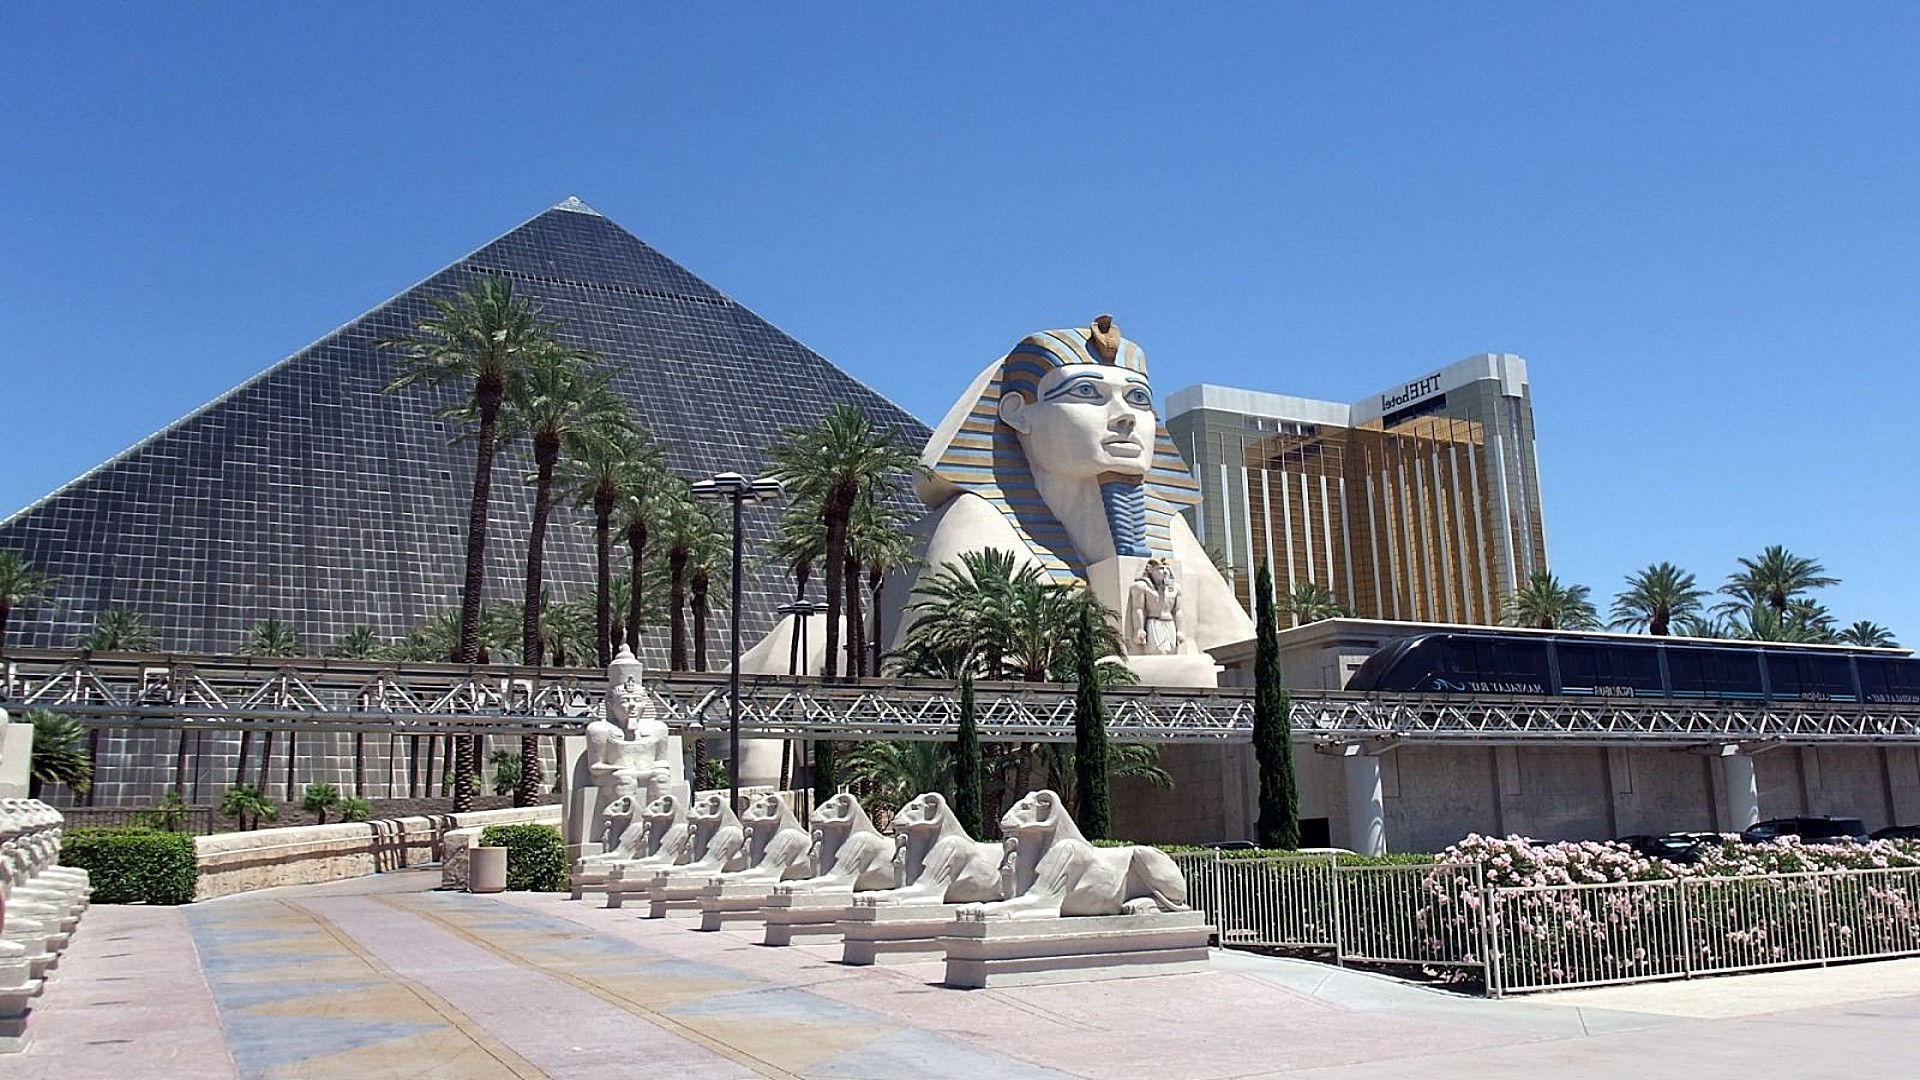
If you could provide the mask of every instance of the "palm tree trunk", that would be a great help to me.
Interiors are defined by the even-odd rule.
[[[686,567],[688,552],[684,545],[676,543],[668,552],[668,566],[670,578],[670,670],[683,671],[688,670],[688,648],[685,606],[686,602]]]
[[[266,798],[271,785],[271,774],[272,764],[275,758],[274,750],[276,737],[275,733],[270,728],[262,741],[262,751],[260,757],[260,769],[259,773],[260,781],[258,788],[262,796]]]
[[[536,491],[527,553],[522,629],[523,640],[522,661],[529,666],[540,667],[544,660],[544,641],[541,625],[542,580],[545,536],[551,508],[551,484],[560,449],[558,435],[543,434],[535,439]],[[522,735],[520,739],[520,776],[514,792],[514,805],[521,808],[538,802],[542,778],[542,766],[537,735]]]
[[[174,789],[184,801],[186,795],[188,768],[188,749],[191,732],[184,727],[179,730],[174,773]]]
[[[704,569],[696,569],[692,577],[691,607],[693,627],[693,666],[695,671],[704,672],[708,670],[707,657],[707,627],[709,608],[709,597],[710,577]]]
[[[852,491],[844,493],[836,486],[824,509],[825,529],[826,606],[828,615],[825,631],[825,656],[823,678],[829,682],[834,681],[839,671],[838,656],[841,635],[840,614],[844,605],[845,567],[849,510],[852,502]]]
[[[297,751],[297,732],[290,730],[287,745],[287,754],[285,774],[285,799],[289,802],[295,801],[295,762]]]
[[[594,499],[596,554],[596,652],[598,667],[603,670],[609,666],[611,658],[611,550],[610,521],[614,494],[603,484],[596,492]]]
[[[364,781],[365,759],[364,732],[356,732],[353,736],[353,793],[355,797],[365,798],[365,785]]]
[[[233,784],[237,786],[243,786],[246,782],[248,767],[248,761],[251,751],[252,731],[243,729],[239,746]]]
[[[870,673],[876,676],[881,674],[883,653],[885,642],[883,631],[883,610],[882,603],[885,573],[883,568],[876,564],[868,569],[868,583],[870,594],[869,616],[873,626],[872,638],[873,644]]]
[[[845,558],[845,592],[847,647],[847,673],[850,678],[861,678],[866,677],[864,621],[861,602],[860,565],[858,560],[850,551]]]
[[[0,656],[4,656],[6,651],[6,630],[12,607],[11,603],[0,600]]]
[[[497,445],[497,420],[505,379],[492,375],[477,380],[474,393],[480,416],[476,440],[476,464],[469,518],[458,663],[471,664],[480,662],[480,627],[484,597],[485,561],[492,467]],[[466,812],[472,809],[472,779],[477,769],[471,739],[455,739],[453,812]]]
[[[640,650],[643,584],[642,572],[648,529],[644,523],[634,523],[629,526],[626,532],[630,558],[630,590],[626,631],[626,642],[630,650],[638,657]]]

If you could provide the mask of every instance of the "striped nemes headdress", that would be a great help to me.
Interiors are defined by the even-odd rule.
[[[1147,376],[1146,354],[1136,343],[1121,337],[1110,316],[1101,316],[1091,327],[1045,331],[1028,336],[976,380],[969,393],[973,400],[963,417],[950,414],[921,458],[933,474],[922,493],[930,505],[939,505],[962,491],[982,496],[999,509],[1056,581],[1067,583],[1085,579],[1085,563],[1058,520],[1040,497],[1017,433],[999,419],[1000,397],[1017,392],[1031,401],[1039,400],[1038,385],[1049,372],[1072,365],[1114,366]],[[1130,555],[1171,556],[1171,517],[1199,501],[1199,488],[1163,424],[1157,424],[1153,461],[1143,481],[1119,480],[1101,484],[1116,551]]]

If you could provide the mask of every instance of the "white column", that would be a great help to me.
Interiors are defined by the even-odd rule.
[[[1346,799],[1348,816],[1348,846],[1358,854],[1372,856],[1384,855],[1387,851],[1384,821],[1384,807],[1380,757],[1362,752],[1359,746],[1344,747]]]
[[[1724,789],[1726,817],[1730,830],[1743,830],[1760,820],[1759,803],[1753,758],[1736,746],[1721,747],[1719,758]]]

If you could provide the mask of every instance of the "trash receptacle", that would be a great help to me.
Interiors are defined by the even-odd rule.
[[[469,849],[468,890],[472,893],[497,893],[505,890],[507,879],[507,848],[498,846],[475,846]]]

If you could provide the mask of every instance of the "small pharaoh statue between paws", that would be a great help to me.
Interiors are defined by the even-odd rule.
[[[1178,627],[1180,588],[1169,565],[1158,557],[1148,560],[1140,575],[1129,588],[1127,603],[1127,622],[1130,633],[1130,651],[1136,655],[1172,655],[1178,653],[1186,637]]]

